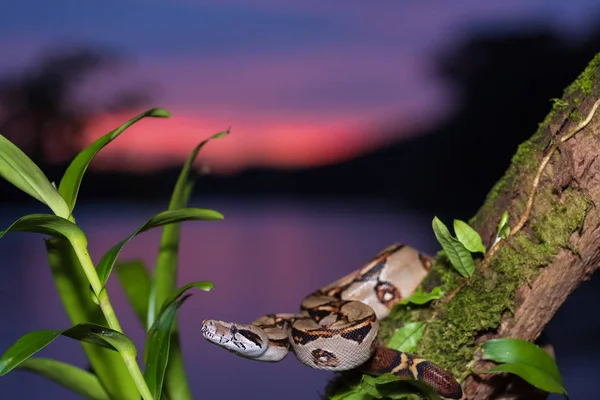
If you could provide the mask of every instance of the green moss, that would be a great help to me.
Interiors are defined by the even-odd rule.
[[[431,324],[423,340],[424,351],[423,356],[433,360],[457,376],[461,375],[465,366],[473,356],[476,346],[475,339],[478,332],[494,329],[499,325],[502,314],[508,310],[512,310],[512,294],[519,284],[521,279],[520,271],[515,268],[510,268],[505,271],[495,271],[487,270],[479,273],[472,277],[467,286],[463,289],[448,303],[442,306],[441,314],[442,318]]]
[[[581,115],[578,110],[573,110],[573,111],[569,113],[569,118],[575,120],[579,120],[581,119]]]
[[[536,202],[536,215],[529,219],[533,234],[521,232],[498,250],[491,262],[490,269],[483,271],[479,270],[453,300],[443,306],[441,312],[442,318],[431,324],[423,340],[424,356],[447,368],[457,376],[463,375],[465,365],[472,359],[476,346],[475,339],[479,333],[498,329],[503,314],[513,312],[515,291],[524,284],[532,281],[539,272],[539,268],[551,263],[560,248],[570,248],[569,239],[571,234],[582,227],[585,215],[590,205],[589,199],[576,190],[568,188],[558,198],[549,190],[540,193]]]
[[[597,78],[598,73],[598,69],[600,66],[600,53],[597,53],[595,56],[585,69],[577,78],[565,91],[565,95],[572,95],[577,92],[581,92],[586,95],[591,94],[594,87],[594,82]]]
[[[559,199],[551,203],[548,211],[538,217],[533,216],[532,227],[537,240],[551,248],[571,248],[569,240],[570,235],[581,227],[587,211],[591,204],[589,199],[571,188],[568,188],[562,192]]]

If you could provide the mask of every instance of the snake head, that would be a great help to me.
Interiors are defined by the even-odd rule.
[[[249,358],[256,358],[262,355],[267,350],[268,344],[268,338],[263,330],[253,325],[245,324],[239,324],[230,322],[214,320],[203,320],[202,325],[201,332],[204,338],[210,342],[238,355]]]

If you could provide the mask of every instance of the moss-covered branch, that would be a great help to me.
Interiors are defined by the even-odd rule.
[[[466,377],[466,393],[469,399],[530,399],[544,396],[511,377],[469,375],[472,367],[480,371],[490,366],[477,360],[476,352],[480,343],[493,337],[513,337],[532,341],[536,339],[570,293],[600,265],[600,215],[596,207],[600,200],[600,114],[583,124],[585,117],[593,115],[592,108],[600,96],[600,52],[571,86],[567,88],[562,99],[557,99],[551,111],[531,138],[519,146],[506,173],[490,191],[484,204],[469,223],[481,234],[486,247],[490,248],[496,236],[497,225],[504,211],[509,211],[511,227],[516,225],[523,215],[525,224],[497,247],[486,268],[479,266],[472,278],[466,281],[446,266],[448,262],[441,252],[437,258],[438,263],[423,285],[426,290],[441,285],[446,293],[453,293],[450,299],[433,303],[430,307],[396,310],[382,326],[382,336],[387,336],[399,325],[415,319],[430,321],[421,342],[420,355],[433,360],[459,377]],[[534,185],[535,189],[532,206],[527,205]],[[526,112],[508,107],[506,112]],[[584,125],[574,137],[570,135]],[[547,161],[543,169],[538,168]]]
[[[467,281],[451,269],[442,251],[437,255],[437,262],[422,285],[426,291],[438,286],[450,295],[427,306],[397,307],[381,325],[380,336],[385,341],[397,327],[414,320],[427,321],[428,325],[421,341],[419,354],[449,370],[458,378],[466,378],[465,389],[468,399],[534,399],[547,397],[513,376],[471,374],[472,370],[484,370],[491,366],[477,359],[477,350],[482,342],[495,337],[510,337],[534,341],[569,295],[600,266],[600,214],[597,208],[600,200],[600,112],[593,113],[600,95],[600,52],[571,86],[565,89],[563,99],[556,99],[551,111],[531,138],[519,146],[505,174],[490,191],[485,202],[469,223],[480,233],[487,248],[491,247],[496,237],[498,223],[503,213],[508,210],[512,230],[510,236],[496,247],[493,255],[479,264],[473,276]],[[357,376],[350,374],[333,382],[328,389],[336,392],[335,386],[347,380],[356,380]],[[523,113],[527,110],[511,110],[508,105],[507,112]]]
[[[600,201],[600,161],[596,159],[600,153],[600,116],[596,115],[586,127],[574,137],[559,145],[542,173],[529,217],[521,230],[500,246],[486,269],[479,268],[471,280],[464,285],[449,302],[435,305],[437,317],[430,325],[422,341],[423,355],[441,364],[458,376],[468,373],[467,365],[472,360],[478,344],[492,337],[515,337],[534,341],[570,293],[600,265],[600,237],[597,233],[600,228],[600,216],[596,208]],[[588,115],[593,105],[600,96],[600,53],[573,84],[566,89],[563,98],[557,102],[536,133],[527,141],[520,145],[504,177],[492,188],[484,204],[471,221],[489,247],[494,239],[498,222],[505,209],[510,213],[512,226],[524,212],[531,186],[539,166],[551,145],[567,135]],[[492,381],[478,377],[469,377],[466,390],[469,398],[484,399],[504,391],[506,382],[496,378]],[[506,398],[530,398],[531,393],[513,393]],[[457,284],[455,279],[446,279],[448,288]],[[520,109],[506,112],[526,112]],[[481,363],[477,369],[486,368]]]

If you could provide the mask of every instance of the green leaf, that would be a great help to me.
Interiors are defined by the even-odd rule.
[[[34,357],[26,360],[21,363],[18,368],[35,373],[48,379],[87,399],[96,400],[110,400],[110,397],[105,390],[96,376],[89,372],[67,363],[45,358],[38,358]]]
[[[107,322],[98,306],[90,295],[89,282],[82,268],[71,244],[65,238],[53,238],[46,240],[46,245],[50,267],[59,294],[72,325],[83,323],[92,323],[99,325],[106,326]],[[108,393],[111,399],[134,400],[140,400],[140,395],[136,385],[127,368],[122,356],[117,352],[101,347],[86,343],[80,342],[91,365],[96,375]]]
[[[377,388],[377,378],[367,375],[363,375],[362,379],[359,386],[360,390],[365,393],[373,397],[374,398],[381,399],[382,397]]]
[[[369,400],[374,398],[361,391],[359,386],[348,389],[348,390],[341,393],[337,393],[329,398],[329,400]]]
[[[412,353],[417,351],[418,344],[423,335],[426,325],[422,322],[410,322],[395,331],[392,337],[388,343],[388,347],[397,350],[405,352]]]
[[[0,377],[11,371],[23,362],[54,341],[59,335],[63,335],[84,342],[90,343],[121,352],[127,352],[131,354],[136,354],[135,347],[131,340],[121,333],[108,328],[93,324],[80,324],[65,330],[42,330],[31,332],[23,336],[14,343],[3,355],[0,359]]]
[[[527,364],[541,369],[552,376],[562,384],[560,373],[555,361],[548,353],[538,346],[522,339],[506,338],[492,339],[487,341],[482,344],[483,354],[482,358],[500,363],[506,363]]]
[[[470,252],[466,249],[462,243],[452,236],[446,226],[436,217],[433,218],[432,225],[435,236],[442,247],[446,255],[455,269],[464,277],[471,277],[475,269],[475,265]]]
[[[483,354],[482,358],[504,364],[482,373],[503,372],[509,372],[519,376],[531,384],[545,391],[556,393],[566,393],[558,367],[552,357],[544,350],[532,343],[519,339],[504,338],[489,340],[482,344]]]
[[[561,382],[557,381],[550,375],[549,375],[542,370],[533,366],[525,364],[506,363],[497,366],[489,370],[478,372],[482,374],[499,373],[505,372],[514,374],[520,377],[532,385],[547,392],[562,394],[567,394],[566,391]]]
[[[148,312],[148,303],[150,294],[151,280],[149,273],[142,260],[133,260],[116,263],[116,269],[117,275],[123,289],[138,318],[142,323],[145,328]]]
[[[56,339],[63,331],[42,330],[28,333],[15,342],[3,355],[0,359],[0,377],[11,371],[24,361]]]
[[[159,400],[162,393],[163,382],[169,356],[171,330],[178,309],[189,296],[189,295],[184,296],[185,292],[194,287],[207,291],[214,287],[212,282],[202,281],[189,283],[176,291],[165,305],[157,317],[154,323],[148,332],[144,352],[144,359],[146,363],[146,369],[144,375],[147,384],[155,400]]]
[[[150,218],[147,222],[125,239],[120,242],[108,251],[101,259],[97,267],[98,276],[103,287],[106,284],[115,262],[123,246],[135,236],[150,229],[160,226],[173,223],[190,220],[219,220],[223,219],[222,214],[212,210],[196,208],[183,208],[185,209],[170,210],[161,212]]]
[[[363,375],[362,382],[368,381],[370,385],[371,384],[378,385],[382,385],[393,382],[397,382],[399,379],[398,377],[390,373],[386,373],[375,377],[372,377],[367,375]]]
[[[152,294],[154,307],[152,314],[148,320],[150,326],[152,324],[155,316],[160,310],[168,296],[176,289],[177,265],[178,254],[176,250],[178,249],[180,224],[171,224],[163,228],[159,253],[154,274],[155,278],[153,284]],[[169,205],[168,210],[174,210],[186,207],[193,188],[194,180],[190,175],[191,168],[200,151],[209,141],[225,137],[229,132],[229,130],[216,134],[198,144],[189,155],[181,171],[173,191]]]
[[[151,117],[166,118],[170,117],[170,113],[164,109],[154,108],[140,114],[126,122],[116,129],[101,137],[79,153],[73,160],[67,169],[59,185],[58,191],[66,201],[66,204],[70,212],[74,209],[83,176],[90,163],[99,151],[133,124],[146,117]]]
[[[425,292],[419,287],[413,294],[399,302],[398,305],[402,306],[413,303],[412,304],[422,305],[427,303],[433,300],[442,298],[444,295],[444,293],[440,287],[436,287],[430,292]]]
[[[378,389],[382,396],[387,399],[415,399],[415,394],[419,393],[419,398],[425,398],[431,400],[441,400],[440,396],[432,387],[421,381],[409,380],[402,380],[391,374],[384,374],[377,378],[385,377],[381,382],[378,382]]]
[[[507,211],[505,211],[502,216],[500,221],[498,225],[497,237],[503,239],[507,239],[510,233],[510,227],[508,222],[509,218],[509,215]]]
[[[19,189],[45,204],[59,217],[70,218],[71,211],[63,198],[35,163],[22,151],[5,137],[0,134],[0,175]]]
[[[458,240],[463,244],[465,248],[471,252],[475,253],[479,252],[485,254],[485,248],[482,243],[482,239],[481,238],[477,231],[476,231],[466,223],[463,221],[454,219],[454,230],[456,234]]]
[[[46,234],[50,236],[67,238],[71,242],[76,241],[81,244],[86,245],[86,239],[84,234],[78,226],[68,220],[58,216],[50,214],[30,214],[18,219],[5,230],[0,232],[0,239],[7,233],[12,232],[26,232]]]
[[[538,346],[522,339],[506,338],[500,338],[498,339],[490,339],[482,344],[483,354],[483,358],[489,360],[501,363],[513,363],[528,364],[544,366],[545,370],[559,380],[561,380],[559,370],[553,358],[544,350]]]
[[[62,335],[84,342],[93,344],[123,353],[127,353],[134,356],[138,353],[133,342],[127,336],[122,333],[104,326],[86,323],[83,323],[75,326],[64,331]]]

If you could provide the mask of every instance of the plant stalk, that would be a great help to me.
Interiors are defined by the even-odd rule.
[[[85,243],[75,239],[76,240],[70,240],[74,250],[75,254],[78,259],[96,297],[101,310],[110,328],[117,331],[122,332],[122,329],[109,299],[107,291],[103,288]],[[133,353],[119,352],[125,363],[141,395],[144,400],[153,400],[153,397],[147,385]]]

